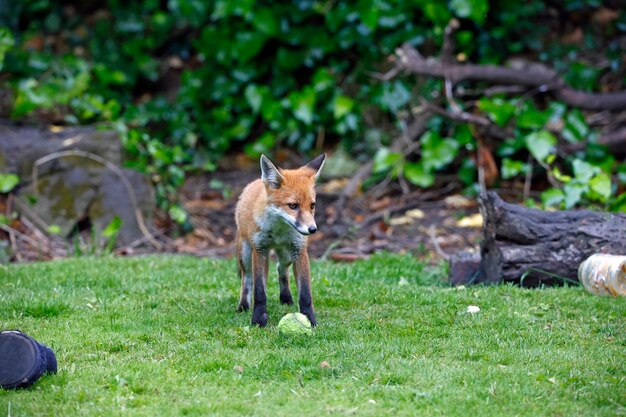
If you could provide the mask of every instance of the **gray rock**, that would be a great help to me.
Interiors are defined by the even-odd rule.
[[[41,227],[55,225],[59,227],[62,236],[68,237],[81,221],[88,220],[99,234],[116,215],[123,221],[116,244],[123,246],[143,237],[129,191],[120,175],[124,176],[129,183],[139,211],[143,217],[146,226],[150,226],[154,207],[154,192],[148,179],[140,173],[122,168],[122,149],[117,133],[93,128],[70,128],[57,132],[31,127],[18,127],[6,122],[0,124],[0,172],[18,174],[22,180],[16,192],[23,204],[29,204],[29,209],[20,213]],[[113,170],[103,164],[103,159],[118,167]],[[36,168],[36,181],[33,181],[33,169],[39,159],[40,163]],[[62,155],[68,151],[78,152],[82,155]],[[49,158],[43,164],[41,158]]]

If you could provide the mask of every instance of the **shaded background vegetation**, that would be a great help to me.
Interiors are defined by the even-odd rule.
[[[462,83],[455,90],[462,111],[486,117],[494,125],[507,128],[510,135],[493,142],[468,124],[436,114],[429,118],[427,132],[419,137],[420,145],[408,152],[391,147],[393,140],[414,117],[423,97],[447,109],[442,80],[404,75],[387,80],[374,76],[391,68],[394,50],[406,42],[426,56],[438,56],[443,45],[445,29],[454,18],[459,22],[453,36],[455,62],[506,65],[540,63],[557,70],[571,87],[584,91],[604,92],[625,90],[626,9],[622,1],[531,1],[494,0],[406,1],[388,0],[271,2],[256,0],[228,1],[175,0],[73,2],[46,0],[23,2],[0,0],[0,116],[28,123],[71,125],[97,124],[120,131],[129,166],[150,174],[157,189],[159,204],[178,220],[184,218],[173,197],[188,174],[215,170],[221,157],[239,151],[251,157],[289,147],[303,154],[343,149],[361,163],[374,159],[371,184],[386,178],[422,187],[435,186],[438,173],[453,173],[469,193],[478,191],[477,142],[485,138],[484,148],[494,160],[499,172],[490,182],[522,182],[533,176],[543,204],[569,208],[581,203],[626,211],[626,168],[623,157],[611,153],[606,146],[595,144],[604,130],[624,126],[623,112],[585,112],[564,105],[541,91],[483,94],[487,85]],[[583,143],[573,152],[559,152],[559,145]]]

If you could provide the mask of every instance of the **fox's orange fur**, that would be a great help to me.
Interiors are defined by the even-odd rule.
[[[269,252],[275,250],[278,260],[278,272],[280,288],[280,302],[286,304],[293,304],[289,285],[288,268],[292,264],[297,283],[300,311],[307,316],[314,326],[316,322],[311,293],[309,260],[307,251],[308,235],[316,232],[317,228],[314,218],[315,206],[315,184],[325,159],[325,155],[321,155],[308,164],[296,170],[283,170],[278,168],[265,156],[261,157],[262,178],[251,182],[243,191],[236,206],[237,242],[237,254],[242,283],[238,311],[248,310],[253,300],[252,324],[262,326],[267,325],[266,293]]]

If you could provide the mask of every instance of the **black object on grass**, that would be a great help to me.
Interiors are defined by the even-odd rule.
[[[31,337],[19,331],[0,331],[0,387],[6,389],[26,388],[33,384],[45,373],[57,373],[57,362],[54,352],[47,346],[38,342]]]

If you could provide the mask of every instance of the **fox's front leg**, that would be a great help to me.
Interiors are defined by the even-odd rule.
[[[268,269],[268,265],[269,259],[265,251],[260,251],[255,248],[252,251],[252,264],[253,286],[253,302],[252,325],[257,325],[261,327],[266,327],[268,318],[266,303],[267,299],[266,294],[266,288]]]
[[[311,288],[310,269],[308,253],[306,251],[302,251],[298,258],[294,261],[293,267],[296,278],[298,291],[300,312],[308,317],[312,326],[316,326],[317,322],[316,321],[312,298]]]

